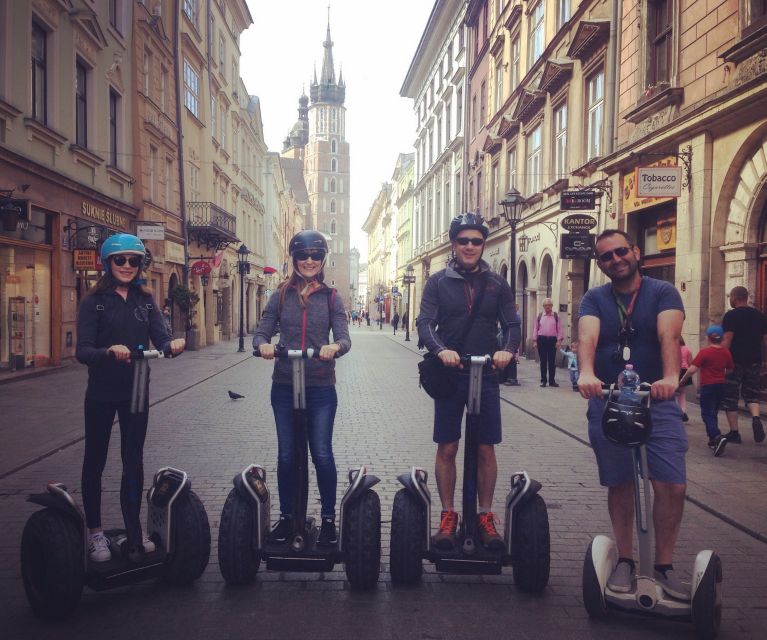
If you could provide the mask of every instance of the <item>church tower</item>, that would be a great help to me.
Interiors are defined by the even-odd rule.
[[[308,141],[304,147],[304,172],[313,217],[314,227],[327,236],[330,252],[325,270],[325,284],[337,288],[347,310],[355,293],[350,290],[350,159],[349,146],[345,136],[345,85],[341,72],[336,76],[334,68],[330,24],[328,20],[321,76],[318,82],[316,68],[310,88],[310,101],[308,109]]]

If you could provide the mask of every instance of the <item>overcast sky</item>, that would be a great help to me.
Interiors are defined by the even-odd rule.
[[[240,71],[249,93],[260,97],[265,139],[270,151],[282,151],[282,142],[297,119],[298,100],[303,89],[308,96],[315,64],[318,78],[321,72],[329,7],[335,74],[342,70],[346,88],[346,139],[350,143],[351,163],[351,240],[365,259],[367,253],[366,236],[360,229],[383,182],[391,179],[398,154],[412,152],[416,125],[411,99],[399,97],[399,92],[432,8],[434,0],[388,0],[384,3],[365,0],[281,0],[246,0],[255,23],[241,35],[242,57]]]

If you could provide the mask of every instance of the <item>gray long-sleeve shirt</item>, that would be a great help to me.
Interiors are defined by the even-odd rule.
[[[333,341],[340,346],[337,358],[351,349],[347,315],[340,294],[332,295],[332,289],[324,287],[314,292],[309,296],[305,307],[300,304],[298,292],[292,287],[286,293],[282,309],[279,308],[280,292],[276,292],[271,296],[253,338],[253,345],[256,350],[262,344],[268,344],[279,329],[280,335],[279,345],[292,349],[317,349],[330,343],[329,334],[332,329]],[[335,385],[335,361],[327,362],[315,358],[306,361],[306,386],[328,386]],[[289,360],[280,358],[275,361],[273,381],[280,384],[292,384],[292,368]]]

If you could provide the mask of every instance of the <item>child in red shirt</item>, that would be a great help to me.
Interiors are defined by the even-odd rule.
[[[710,325],[706,331],[709,346],[699,352],[680,381],[680,387],[684,385],[688,378],[700,370],[700,396],[701,416],[704,422],[709,440],[708,445],[713,451],[715,458],[723,454],[728,441],[721,433],[718,427],[717,414],[724,395],[725,374],[734,369],[734,363],[730,351],[721,345],[724,334],[722,327],[718,325]]]

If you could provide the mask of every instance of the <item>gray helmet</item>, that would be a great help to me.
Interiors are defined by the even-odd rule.
[[[618,402],[618,391],[613,389],[608,396],[602,419],[602,429],[605,436],[611,443],[629,447],[637,447],[645,443],[649,438],[652,431],[652,422],[650,408],[646,402],[639,405],[629,405]]]
[[[449,238],[452,242],[461,231],[471,229],[482,232],[483,238],[487,238],[489,232],[488,228],[484,225],[484,221],[481,215],[473,212],[465,212],[457,216],[451,221],[449,229]]]
[[[310,249],[321,250],[328,253],[328,246],[325,237],[319,232],[315,230],[302,230],[293,236],[289,243],[289,253],[292,257],[295,251],[310,250]]]

